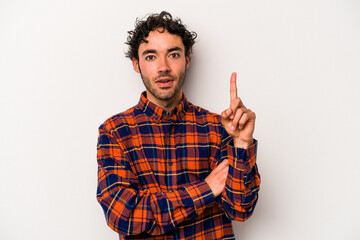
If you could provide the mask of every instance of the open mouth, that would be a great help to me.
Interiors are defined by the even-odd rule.
[[[159,87],[170,87],[174,81],[172,78],[161,78],[157,80],[156,83]]]

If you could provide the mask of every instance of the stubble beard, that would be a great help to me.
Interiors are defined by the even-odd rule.
[[[141,69],[140,72],[141,77],[146,89],[155,97],[160,100],[166,100],[164,101],[170,100],[175,97],[182,87],[185,81],[186,75],[186,71],[181,72],[178,78],[178,79],[174,76],[167,73],[161,74],[156,77],[155,78],[150,80],[150,79],[142,74]],[[172,92],[168,92],[165,94],[160,94],[161,90],[156,89],[151,83],[156,84],[155,81],[161,77],[169,77],[173,79],[175,83],[176,84],[174,89]]]

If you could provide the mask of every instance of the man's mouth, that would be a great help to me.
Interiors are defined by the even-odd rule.
[[[160,77],[162,78],[158,78],[155,82],[158,86],[162,88],[171,87],[174,81],[173,78],[169,77]]]

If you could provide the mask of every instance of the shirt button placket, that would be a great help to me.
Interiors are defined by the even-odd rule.
[[[171,119],[171,123],[172,123],[169,130],[168,134],[169,142],[170,147],[173,147],[173,143],[172,145],[171,141],[172,136],[174,133],[173,127],[174,128],[173,122]],[[170,159],[168,164],[170,165],[168,166],[173,166],[174,162],[172,162],[173,160],[174,159]],[[173,156],[174,156],[173,154],[175,153],[170,154]],[[174,150],[169,150],[172,151]]]

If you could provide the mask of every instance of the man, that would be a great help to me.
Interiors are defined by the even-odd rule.
[[[98,183],[97,198],[103,209],[108,225],[119,234],[120,239],[234,239],[231,220],[244,221],[251,215],[257,202],[260,179],[255,162],[257,143],[253,138],[255,114],[244,106],[237,94],[236,83],[236,73],[231,74],[230,91],[231,96],[230,107],[219,116],[194,105],[188,101],[182,91],[186,71],[190,64],[190,56],[196,33],[188,31],[179,19],[174,19],[167,11],[148,16],[146,20],[138,21],[135,30],[129,32],[128,42],[129,48],[127,55],[132,61],[134,70],[140,74],[146,89],[142,94],[137,105],[108,119],[99,129],[98,152]]]

